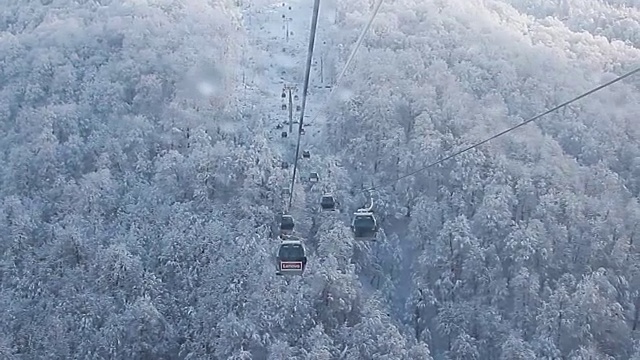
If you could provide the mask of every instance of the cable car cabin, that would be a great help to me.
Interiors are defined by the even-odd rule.
[[[296,111],[301,111],[301,106],[299,105],[296,106]]]
[[[300,129],[300,134],[303,135],[305,134],[305,130],[304,129]]]
[[[294,100],[298,100],[299,98],[299,96],[298,95],[294,95]]]
[[[285,161],[284,160],[281,164],[281,168],[283,169],[287,169],[289,168],[289,164]]]
[[[321,199],[321,207],[322,211],[334,211],[336,206],[335,198],[331,195],[323,195]]]
[[[281,192],[283,196],[287,196],[290,195],[290,189],[288,187],[284,187]]]
[[[286,110],[287,109],[287,105],[286,104],[282,104],[281,108],[282,110]]]
[[[354,215],[351,227],[354,234],[354,238],[357,240],[374,240],[377,234],[378,228],[377,222],[373,213],[366,211],[358,210]]]
[[[288,133],[287,131],[283,131],[281,134],[282,139],[283,138],[287,138],[288,137]]]
[[[285,214],[281,216],[280,230],[281,234],[283,234],[288,235],[292,233],[295,226],[294,220],[292,216],[290,215]]]
[[[310,152],[306,150],[304,150],[303,153],[303,158],[310,158]]]
[[[282,93],[281,97],[284,98],[286,98],[287,97],[285,92],[282,92]]]
[[[314,182],[314,183],[319,181],[319,177],[317,173],[316,172],[312,172],[310,175],[309,180],[310,182]]]
[[[283,240],[279,247],[276,259],[276,275],[302,275],[306,266],[307,261],[306,252],[304,246],[300,240]]]

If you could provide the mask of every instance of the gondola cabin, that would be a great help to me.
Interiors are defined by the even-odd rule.
[[[308,150],[304,150],[303,153],[303,158],[307,158],[306,159],[310,158],[310,152]]]
[[[376,237],[378,229],[376,218],[372,212],[360,209],[354,215],[351,227],[353,233],[356,240],[374,240]]]
[[[306,252],[304,246],[300,240],[284,240],[280,244],[276,258],[276,275],[283,275],[289,274],[293,275],[302,275],[305,269],[307,261]]]
[[[295,224],[294,220],[292,216],[287,214],[285,214],[281,216],[280,229],[281,234],[283,234],[287,235],[292,233],[294,229],[295,225]]]
[[[322,211],[334,211],[336,206],[336,204],[335,200],[333,196],[329,194],[324,194],[321,199],[321,203],[320,203]]]
[[[319,177],[318,173],[314,172],[311,172],[313,173],[310,173],[309,181],[315,183],[317,183],[319,181]]]

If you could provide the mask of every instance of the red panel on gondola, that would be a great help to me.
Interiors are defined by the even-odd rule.
[[[302,270],[302,262],[298,261],[281,261],[280,264],[281,271],[292,270]]]

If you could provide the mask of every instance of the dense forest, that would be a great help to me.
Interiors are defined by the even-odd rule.
[[[460,359],[640,359],[640,78],[636,75],[447,162],[411,176],[402,177],[453,152],[517,124],[638,66],[640,57],[640,2],[631,0],[386,0],[334,97],[313,89],[307,104],[318,116],[303,142],[313,156],[299,167],[301,177],[318,170],[320,184],[295,183],[292,211],[309,253],[309,266],[302,277],[276,277],[274,225],[286,199],[280,191],[289,183],[292,169],[281,169],[282,160],[292,161],[292,143],[282,140],[273,120],[281,106],[279,72],[299,80],[303,70],[312,2],[291,0],[291,41],[271,37],[264,19],[274,18],[280,30],[282,2],[263,0],[0,0],[0,359],[18,359]],[[322,0],[316,52],[322,59],[322,82],[335,81],[371,14],[374,0]],[[376,242],[355,241],[349,228],[352,213],[369,200],[361,188],[375,186],[375,210],[381,228]],[[321,194],[329,191],[339,199],[340,212],[327,214],[317,210]],[[295,61],[277,63],[276,46],[292,52]],[[311,82],[320,81],[316,61]]]

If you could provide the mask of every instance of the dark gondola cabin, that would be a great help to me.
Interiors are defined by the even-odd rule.
[[[378,229],[377,222],[373,213],[371,212],[359,210],[354,215],[351,228],[354,234],[354,238],[357,240],[371,240],[375,239]]]
[[[324,211],[331,211],[335,210],[336,205],[334,197],[331,195],[323,195],[321,199],[321,209]]]
[[[305,248],[300,240],[283,240],[279,247],[276,259],[276,274],[281,275],[289,274],[294,275],[302,275],[306,266],[307,260]]]
[[[281,134],[282,139],[283,138],[287,138],[288,134],[288,133],[287,131],[283,131]]]
[[[319,177],[318,173],[314,172],[310,173],[309,181],[314,183],[319,181]]]
[[[295,225],[293,217],[290,215],[285,214],[281,216],[280,230],[281,234],[290,234],[293,232]]]
[[[310,152],[308,150],[304,150],[303,153],[303,158],[310,158]]]

